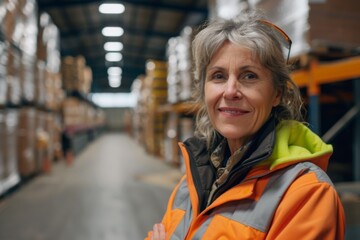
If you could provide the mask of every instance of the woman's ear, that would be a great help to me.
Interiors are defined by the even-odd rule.
[[[279,105],[281,101],[282,95],[282,91],[279,87],[276,92],[275,98],[274,98],[272,106],[275,107]]]

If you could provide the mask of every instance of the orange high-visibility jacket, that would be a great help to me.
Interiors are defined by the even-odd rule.
[[[246,173],[246,177],[222,193],[209,206],[201,206],[201,199],[206,189],[204,181],[207,172],[202,170],[206,165],[206,155],[204,149],[195,144],[195,147],[186,142],[180,144],[186,167],[186,173],[171,195],[166,212],[162,221],[166,230],[166,239],[203,239],[207,240],[230,239],[247,240],[262,239],[303,239],[340,240],[344,239],[345,225],[345,219],[342,205],[331,181],[324,171],[327,167],[328,160],[332,153],[332,146],[326,144],[315,134],[302,124],[294,121],[282,121],[260,144],[261,148],[255,151],[255,158],[260,156],[271,148],[270,155],[258,163]],[[267,138],[275,138],[275,144],[263,145]],[[151,239],[152,232],[150,231],[147,239]]]

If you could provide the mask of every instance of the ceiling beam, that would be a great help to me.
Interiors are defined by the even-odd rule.
[[[113,88],[108,85],[108,81],[105,79],[97,79],[97,81],[93,81],[92,84],[91,89],[91,93],[117,93],[122,92],[127,93],[131,91],[131,86],[132,82],[130,83],[129,83],[122,81],[121,86],[117,88]]]
[[[135,65],[133,66],[127,66],[121,67],[122,69],[123,74],[126,75],[129,73],[144,73],[145,71],[145,66],[140,67],[140,66]],[[94,75],[99,76],[108,76],[106,68],[94,65],[92,68],[93,72]]]
[[[83,37],[88,35],[92,35],[99,34],[99,32],[101,32],[103,27],[108,26],[115,25],[119,25],[118,21],[110,21],[109,20],[108,25],[96,26],[79,29],[71,29],[67,31],[62,30],[60,34],[61,34],[61,38],[65,38],[76,37],[76,38]],[[125,34],[137,35],[144,36],[151,36],[155,37],[166,38],[167,39],[178,35],[180,33],[176,32],[167,32],[157,31],[146,29],[140,29],[122,26],[124,30]]]
[[[125,45],[121,51],[122,52],[134,53],[138,52],[141,46],[138,44],[136,44],[136,45],[130,42]],[[101,54],[105,54],[106,52],[103,47],[103,45],[100,45],[101,48],[99,48],[99,44],[94,42],[95,41],[91,41],[89,45],[89,43],[86,43],[86,47],[92,49],[94,49],[94,51],[98,51],[93,55]],[[160,53],[162,54],[164,51],[164,46],[153,45],[146,51],[151,55],[157,55]],[[66,52],[74,50],[73,49],[73,47],[67,47],[66,44],[66,39],[60,41],[63,44],[62,49],[63,50]]]
[[[92,83],[92,92],[96,91],[99,92],[107,92],[113,90],[108,84],[108,80],[107,77],[96,76],[98,77],[94,77],[94,81]],[[123,92],[130,92],[131,86],[133,82],[133,81],[139,76],[135,74],[131,76],[130,75],[125,77],[125,76],[122,77],[121,84],[120,88],[122,89]],[[118,89],[119,89],[119,88],[115,88]]]
[[[144,63],[148,60],[150,59],[161,60],[165,60],[164,57],[160,57],[159,55],[139,55],[129,54],[124,52],[123,54],[122,52],[123,58],[122,62],[126,61],[126,65],[127,64],[131,62],[138,63]],[[86,58],[86,63],[89,65],[105,65],[106,59],[105,61],[105,57],[94,56],[90,56],[85,54],[82,55]],[[134,61],[130,61],[130,59],[134,59]],[[114,65],[111,63],[109,63],[109,65]],[[146,64],[142,65],[145,66],[145,65]]]
[[[191,7],[178,4],[162,2],[151,2],[144,0],[140,1],[128,0],[122,0],[117,2],[125,3],[130,5],[139,6],[150,8],[165,9],[175,11],[190,12],[194,12],[207,14],[208,10],[207,6],[203,7],[197,7],[191,6]],[[52,8],[57,8],[62,7],[60,8],[73,7],[82,6],[85,4],[100,4],[104,1],[94,0],[74,0],[65,2],[63,1],[51,1],[51,2],[43,0],[38,0],[38,5],[41,10],[48,10]]]

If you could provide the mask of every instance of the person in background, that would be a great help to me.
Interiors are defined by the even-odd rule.
[[[218,19],[210,23],[197,34],[193,42],[193,55],[195,66],[196,91],[195,96],[196,102],[200,107],[196,117],[196,129],[195,136],[179,144],[184,158],[186,173],[174,190],[170,198],[166,212],[161,223],[155,224],[146,239],[276,239],[318,239],[344,240],[345,222],[343,207],[331,181],[325,172],[333,151],[332,146],[325,143],[303,123],[301,111],[302,103],[299,89],[290,77],[288,62],[291,41],[285,32],[270,22],[266,21],[258,12],[252,11],[230,20]]]

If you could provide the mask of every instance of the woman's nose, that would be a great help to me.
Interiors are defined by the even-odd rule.
[[[224,87],[225,87],[224,92],[224,98],[229,99],[240,99],[242,94],[241,95],[239,83],[236,78],[232,77],[229,77],[229,78]]]

